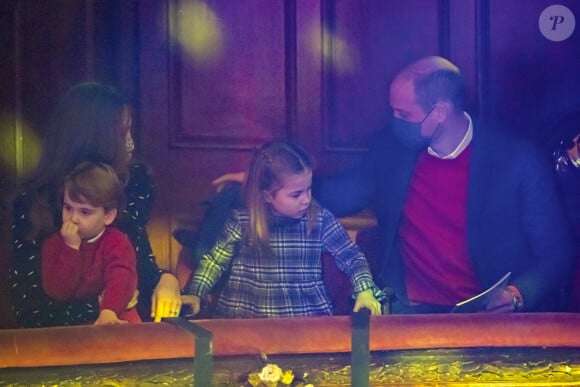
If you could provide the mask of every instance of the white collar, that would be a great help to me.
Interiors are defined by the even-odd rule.
[[[106,226],[101,232],[94,237],[86,241],[88,243],[93,243],[97,241],[104,233],[106,229]]]
[[[472,120],[470,116],[467,112],[464,112],[464,115],[467,119],[469,124],[466,132],[463,138],[456,148],[449,154],[444,156],[440,155],[436,152],[429,146],[427,150],[429,154],[435,157],[442,159],[454,159],[458,157],[467,147],[470,143],[472,139],[473,135],[473,124]]]

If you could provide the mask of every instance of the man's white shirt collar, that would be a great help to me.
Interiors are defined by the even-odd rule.
[[[429,146],[427,150],[429,154],[435,157],[442,159],[454,159],[458,157],[467,147],[470,143],[472,139],[473,135],[473,124],[472,120],[470,116],[467,112],[464,112],[464,115],[467,119],[469,124],[466,132],[463,138],[456,148],[448,155],[442,156],[437,153]]]

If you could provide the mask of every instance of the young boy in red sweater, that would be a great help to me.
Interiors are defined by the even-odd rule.
[[[135,308],[137,297],[136,255],[128,237],[116,228],[111,226],[123,201],[123,188],[113,168],[103,163],[82,162],[65,178],[63,198],[62,225],[59,233],[55,233],[43,243],[41,257],[42,286],[47,295],[57,301],[81,300],[99,297],[100,310],[95,325],[112,324],[141,321]]]

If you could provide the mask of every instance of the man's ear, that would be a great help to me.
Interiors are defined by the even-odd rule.
[[[436,118],[437,122],[441,124],[441,123],[445,122],[449,115],[451,110],[451,106],[449,102],[445,101],[440,101],[435,104],[434,110],[433,112]]]
[[[105,225],[110,225],[115,219],[117,215],[117,209],[107,209],[109,210],[105,210],[104,221]]]

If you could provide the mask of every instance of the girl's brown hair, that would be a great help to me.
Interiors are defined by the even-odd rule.
[[[314,160],[300,146],[287,140],[279,139],[268,142],[256,150],[250,163],[244,188],[244,196],[249,216],[249,235],[250,245],[255,254],[271,255],[269,242],[270,232],[269,226],[270,208],[264,197],[265,192],[275,193],[278,189],[282,188],[283,180],[288,175],[298,174],[315,169]],[[310,231],[314,220],[312,204],[307,211],[308,229]]]

